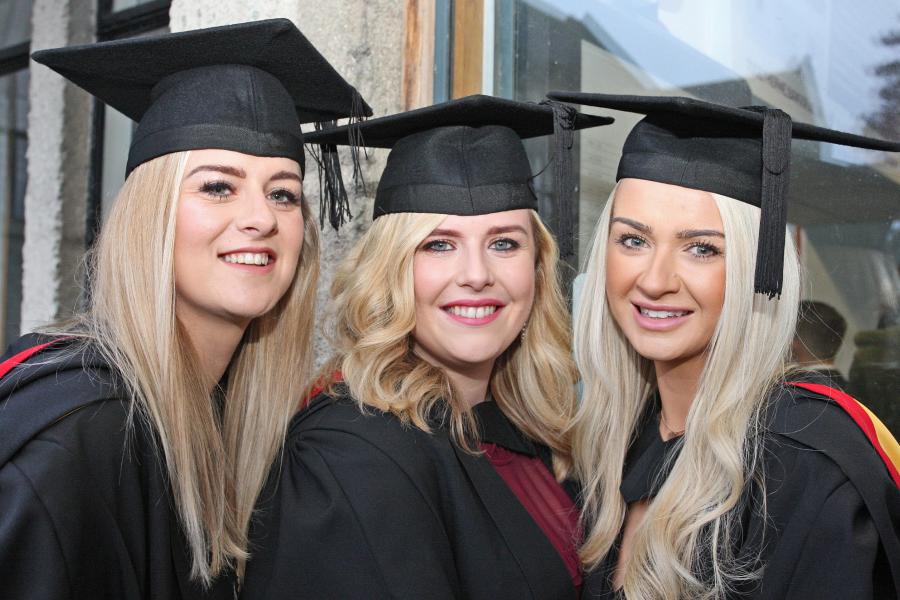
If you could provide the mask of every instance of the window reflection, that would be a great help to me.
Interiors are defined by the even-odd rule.
[[[797,120],[868,135],[900,140],[900,9],[895,0],[873,0],[862,10],[850,3],[828,0],[734,2],[704,0],[495,0],[494,94],[524,100],[539,100],[550,88],[626,94],[684,95],[731,105],[767,105],[781,108]],[[833,364],[853,392],[873,409],[894,432],[900,433],[900,182],[900,156],[808,142],[795,142],[789,215],[808,277],[805,297],[834,307],[846,320],[846,332]],[[576,209],[579,235],[575,243],[578,263],[585,259],[593,227],[614,184],[615,170],[626,134],[641,116],[591,109],[587,110],[617,117],[614,125],[580,133],[576,160],[580,167],[580,200]],[[536,180],[542,211],[552,225],[556,218],[551,176],[545,175]],[[535,172],[546,166],[549,148],[547,139],[527,143]]]

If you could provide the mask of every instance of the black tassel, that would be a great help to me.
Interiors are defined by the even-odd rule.
[[[574,131],[577,112],[572,106],[562,103],[549,100],[541,102],[552,108],[554,119],[554,186],[556,196],[556,207],[558,218],[557,238],[559,242],[561,259],[572,264],[575,260],[575,249],[576,226],[574,217],[576,213],[575,180],[572,157],[572,149],[574,145]]]
[[[326,215],[331,226],[336,231],[345,223],[352,219],[347,192],[342,177],[340,161],[336,146],[332,144],[319,144],[319,152],[311,151],[318,167],[320,195],[320,228],[324,228]],[[316,131],[336,126],[336,121],[327,121],[314,123]]]
[[[754,292],[766,295],[770,299],[780,295],[782,290],[783,262],[787,216],[787,197],[790,174],[792,127],[791,118],[783,111],[776,109],[766,109],[764,116],[762,143],[762,157],[761,214],[754,286]]]
[[[348,138],[353,168],[353,179],[355,191],[364,195],[368,195],[365,181],[363,176],[360,157],[360,150],[362,150],[363,156],[368,160],[368,155],[360,129],[352,125],[364,122],[366,119],[363,99],[354,88],[351,115],[348,124]]]

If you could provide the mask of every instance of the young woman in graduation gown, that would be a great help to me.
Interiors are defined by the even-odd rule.
[[[792,129],[789,118],[779,111],[732,109],[691,100],[560,93],[553,98],[649,114],[630,133],[619,165],[618,182],[597,225],[576,326],[575,354],[584,379],[584,395],[574,428],[575,471],[583,478],[585,542],[580,553],[590,572],[585,585],[585,598],[896,598],[900,580],[900,479],[893,464],[881,458],[898,449],[889,433],[853,399],[816,381],[814,373],[791,373],[787,364],[800,296],[800,270],[796,250],[785,232],[784,199]],[[872,148],[900,150],[899,145],[793,123],[793,136]]]
[[[260,497],[242,598],[404,598],[539,599],[574,598],[581,579],[576,555],[577,513],[570,488],[564,481],[570,467],[569,442],[564,429],[574,407],[574,364],[570,359],[568,314],[557,282],[557,246],[536,213],[531,171],[520,137],[551,134],[554,114],[548,107],[476,96],[367,122],[351,129],[369,145],[392,148],[375,197],[375,221],[338,268],[331,290],[337,355],[325,371],[324,390],[314,395],[291,423],[283,458]],[[344,128],[310,137],[317,143],[348,143],[348,129]]]
[[[140,122],[129,156],[129,173],[90,257],[90,307],[70,322],[43,335],[29,334],[14,344],[0,371],[0,596],[6,599],[141,599],[234,598],[235,576],[246,556],[247,529],[253,505],[302,390],[308,359],[318,255],[317,229],[302,199],[303,149],[297,110],[303,99],[290,96],[291,81],[261,59],[249,68],[232,49],[236,41],[251,61],[261,47],[305,51],[328,66],[289,21],[278,20],[41,52],[34,56]],[[333,74],[350,111],[352,88]]]

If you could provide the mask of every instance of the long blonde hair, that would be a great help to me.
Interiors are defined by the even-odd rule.
[[[754,207],[713,193],[726,233],[726,280],[723,310],[708,349],[708,358],[687,418],[681,451],[669,475],[634,534],[632,551],[624,572],[624,592],[628,598],[723,598],[735,583],[755,577],[754,564],[740,564],[729,546],[729,537],[740,524],[736,516],[746,499],[742,495],[748,480],[760,478],[762,413],[767,397],[786,372],[800,294],[799,262],[791,237],[787,236],[784,258],[784,281],[781,299],[772,301],[753,293],[753,275],[760,210]],[[584,564],[595,568],[612,547],[624,523],[626,506],[619,490],[626,453],[656,387],[653,363],[637,354],[611,315],[605,293],[607,242],[615,193],[614,189],[598,223],[587,268],[584,298],[575,317],[575,357],[584,381],[584,396],[574,423],[573,450],[576,473],[584,484],[583,522],[587,536],[580,553]]]
[[[428,432],[428,416],[438,402],[448,401],[451,431],[457,443],[472,450],[473,416],[469,407],[458,401],[446,373],[412,353],[411,335],[415,325],[413,258],[420,243],[445,219],[447,215],[399,213],[379,217],[337,269],[332,287],[334,345],[339,352],[325,370],[340,369],[347,387],[360,404],[390,412]],[[518,338],[495,363],[490,384],[492,396],[511,421],[530,437],[548,446],[553,451],[558,477],[566,473],[570,465],[570,443],[565,429],[574,409],[575,366],[569,352],[570,328],[568,312],[558,281],[556,243],[535,212],[530,213],[537,253],[535,268],[535,297],[525,336]]]
[[[160,157],[139,165],[125,181],[88,261],[91,301],[89,308],[62,328],[94,346],[109,362],[131,397],[130,419],[145,419],[152,427],[162,451],[179,521],[184,532],[192,562],[191,576],[206,585],[225,568],[234,567],[240,575],[246,558],[247,534],[253,506],[307,382],[319,254],[318,230],[304,203],[305,231],[299,265],[289,289],[270,312],[251,321],[227,370],[227,387],[221,411],[214,405],[195,351],[175,314],[174,247],[179,188],[189,153],[181,152]]]

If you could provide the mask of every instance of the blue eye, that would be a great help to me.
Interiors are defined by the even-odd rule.
[[[717,247],[711,244],[703,242],[695,242],[688,247],[688,251],[697,258],[706,259],[721,255],[722,253]]]
[[[222,180],[217,181],[212,181],[204,182],[200,189],[201,192],[214,197],[225,197],[233,193],[233,186],[227,182]]]
[[[616,243],[628,249],[637,249],[646,247],[647,241],[643,238],[634,234],[629,233],[627,234],[622,234],[617,238]]]
[[[444,240],[434,240],[426,243],[423,247],[423,249],[435,252],[445,252],[449,251],[453,249],[451,242]]]
[[[520,245],[517,241],[507,238],[501,238],[491,243],[490,248],[496,250],[504,252],[514,250],[520,247]]]

